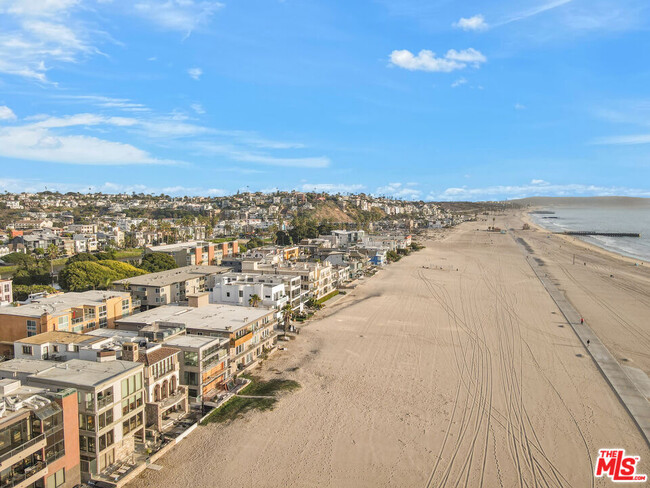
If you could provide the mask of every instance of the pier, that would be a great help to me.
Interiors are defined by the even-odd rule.
[[[634,237],[638,238],[641,236],[640,233],[613,232],[584,231],[566,231],[564,232],[557,232],[556,234],[572,235],[577,236],[598,236],[621,237]]]

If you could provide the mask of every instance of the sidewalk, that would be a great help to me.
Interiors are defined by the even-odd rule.
[[[650,404],[644,394],[638,390],[633,380],[626,374],[625,370],[602,343],[590,327],[585,323],[581,323],[581,316],[551,280],[545,271],[522,244],[517,242],[524,253],[527,261],[578,337],[591,356],[598,368],[634,421],[648,445],[650,446]]]

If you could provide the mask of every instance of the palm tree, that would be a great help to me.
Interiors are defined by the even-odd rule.
[[[294,316],[294,312],[292,307],[289,303],[285,304],[281,310],[282,311],[283,325],[284,335],[286,336],[291,320]]]
[[[260,302],[261,302],[261,298],[256,294],[254,294],[250,296],[249,301],[249,305],[253,307],[257,307]]]

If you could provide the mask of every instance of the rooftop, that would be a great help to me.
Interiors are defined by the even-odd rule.
[[[45,313],[52,315],[58,315],[66,312],[72,308],[80,308],[85,305],[90,306],[97,306],[102,304],[105,300],[116,297],[120,297],[124,299],[129,298],[130,294],[127,292],[93,290],[82,292],[72,292],[55,295],[43,298],[37,298],[28,304],[16,307],[6,307],[0,308],[0,315],[15,315],[29,317],[39,317]]]
[[[154,246],[149,246],[146,248],[152,252],[171,252],[191,248],[193,248],[204,245],[209,243],[204,241],[189,241],[187,242]]]
[[[137,362],[143,363],[147,366],[154,364],[168,357],[178,354],[179,350],[174,348],[168,347],[156,347],[149,349],[145,349],[140,352]]]
[[[264,307],[245,307],[220,304],[209,304],[197,308],[172,305],[160,306],[116,321],[118,327],[122,324],[152,325],[154,322],[183,325],[190,329],[200,329],[227,332],[239,329],[266,316],[273,314],[274,310]]]
[[[25,344],[41,345],[49,343],[70,344],[79,344],[86,343],[90,344],[103,341],[104,337],[98,337],[88,334],[80,334],[62,331],[50,331],[16,341]]]
[[[62,363],[58,362],[52,363],[52,367],[34,375],[38,379],[55,382],[71,386],[75,385],[93,387],[106,382],[127,372],[134,372],[142,366],[141,363],[120,360],[116,360],[104,362],[96,362],[77,359],[73,359]]]
[[[164,342],[165,344],[170,346],[183,348],[183,347],[200,349],[202,347],[215,345],[218,343],[225,346],[229,341],[228,339],[216,337],[191,335],[177,336]]]
[[[147,274],[115,281],[114,284],[129,284],[132,286],[167,286],[167,285],[213,274],[227,273],[231,268],[219,266],[197,265],[192,265],[154,273]]]

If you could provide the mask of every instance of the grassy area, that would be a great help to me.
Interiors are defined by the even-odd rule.
[[[271,410],[275,405],[277,398],[266,398],[282,391],[293,391],[300,387],[298,383],[292,380],[280,379],[274,379],[267,381],[261,380],[257,377],[252,376],[247,378],[252,382],[238,393],[242,395],[253,396],[260,396],[260,398],[244,398],[237,396],[233,397],[219,408],[214,411],[203,421],[202,425],[206,425],[213,422],[220,423],[235,420],[251,410],[258,410],[262,411]]]
[[[13,276],[18,267],[16,266],[4,266],[0,267],[0,276],[4,278],[8,278]]]
[[[330,299],[339,294],[339,292],[338,290],[334,290],[334,291],[325,296],[315,302],[318,304],[322,304],[326,301]]]
[[[235,237],[225,237],[223,238],[211,239],[210,242],[215,243],[220,243],[233,241],[238,239]]]
[[[143,253],[143,249],[125,249],[123,250],[117,250],[115,254],[115,259],[120,259],[137,258],[141,257]]]
[[[293,391],[300,387],[299,383],[293,380],[281,379],[274,379],[267,381],[263,381],[256,377],[248,377],[252,382],[240,392],[242,395],[259,396],[271,396],[280,391]]]

